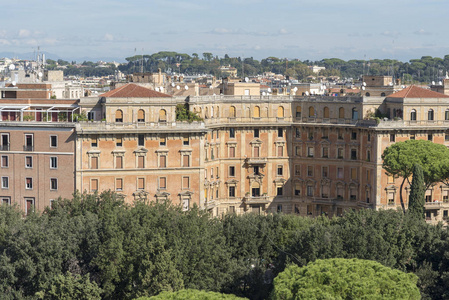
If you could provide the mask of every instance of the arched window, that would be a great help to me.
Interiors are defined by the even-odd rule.
[[[445,120],[449,120],[449,110],[448,108],[445,112]]]
[[[279,106],[278,108],[277,115],[278,118],[284,118],[284,110],[283,106]]]
[[[383,91],[381,94],[381,97],[385,97],[386,95]]]
[[[166,110],[162,109],[159,112],[159,122],[166,122],[167,120],[167,115]]]
[[[412,121],[416,121],[417,115],[416,110],[414,109],[412,109],[410,115],[410,120]]]
[[[199,107],[197,113],[198,116],[201,117],[202,117],[202,111],[201,107]]]
[[[301,106],[297,106],[296,109],[296,118],[301,118]]]
[[[235,118],[236,116],[236,108],[234,106],[230,106],[229,113],[229,117],[231,118]]]
[[[345,114],[344,109],[345,108],[341,107],[339,109],[339,117],[340,119],[344,119],[345,118]]]
[[[214,116],[214,109],[215,108],[211,107],[211,118],[215,117]]]
[[[209,117],[208,107],[206,107],[205,110],[205,119],[208,119]]]
[[[260,118],[260,108],[259,106],[255,106],[253,112],[253,117],[256,118]]]
[[[310,106],[309,109],[309,117],[315,117],[315,110],[313,106]]]
[[[145,122],[145,113],[143,109],[139,109],[138,112],[137,121],[140,122]]]
[[[323,118],[329,118],[329,109],[328,107],[324,107],[323,112]]]
[[[357,120],[358,118],[358,113],[357,108],[353,108],[352,111],[352,120]]]
[[[433,109],[429,109],[428,114],[428,120],[434,120],[434,113]]]
[[[368,92],[366,92],[365,96],[368,97],[370,97],[370,93]]]
[[[115,122],[122,123],[123,121],[123,111],[119,109],[119,110],[116,111],[115,116]]]

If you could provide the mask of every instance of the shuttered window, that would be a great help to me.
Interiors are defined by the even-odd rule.
[[[138,156],[138,168],[144,168],[144,156]]]
[[[145,114],[144,110],[140,109],[138,112],[138,122],[145,122]]]
[[[278,155],[279,157],[283,156],[283,146],[278,146]]]
[[[121,110],[117,110],[115,116],[116,122],[120,122],[119,123],[123,122],[123,112]]]
[[[260,155],[260,148],[258,147],[254,147],[254,157],[259,157]]]
[[[159,188],[162,189],[166,189],[166,177],[160,177],[159,180]]]
[[[229,157],[235,157],[235,147],[230,147],[229,150]]]
[[[188,177],[183,177],[182,186],[183,189],[187,189],[190,188],[190,178]]]
[[[98,190],[98,179],[92,179],[91,182],[91,191],[94,192]]]
[[[119,169],[123,168],[123,157],[121,156],[116,156],[116,168]]]
[[[165,168],[166,166],[166,157],[165,155],[161,155],[160,158],[160,168]]]
[[[145,179],[143,178],[138,178],[138,187],[136,187],[140,190],[143,190],[145,187]]]
[[[185,167],[189,167],[189,155],[183,155],[183,166]]]
[[[122,191],[123,189],[123,179],[119,178],[117,178],[116,181],[116,191]]]
[[[91,157],[91,169],[98,169],[98,157]]]

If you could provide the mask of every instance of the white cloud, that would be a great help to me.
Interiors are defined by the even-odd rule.
[[[114,36],[112,34],[106,33],[104,37],[104,40],[107,41],[112,41],[114,40]]]
[[[286,30],[288,29],[282,28],[279,30],[279,34],[284,35],[284,34],[288,34],[289,32]]]
[[[29,30],[25,29],[20,29],[18,34],[19,38],[26,38],[31,36],[31,32]]]
[[[430,35],[433,33],[423,30],[425,29],[420,29],[416,31],[413,33],[416,35]]]

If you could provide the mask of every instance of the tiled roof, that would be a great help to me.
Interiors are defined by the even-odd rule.
[[[135,98],[164,97],[170,97],[169,95],[151,90],[150,89],[134,84],[130,83],[123,86],[110,91],[99,96],[102,97],[128,98]]]
[[[398,92],[392,94],[387,97],[391,98],[449,98],[449,96],[433,91],[415,86],[416,85],[412,85]]]

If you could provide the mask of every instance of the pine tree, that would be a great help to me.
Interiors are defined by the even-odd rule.
[[[416,164],[415,163],[413,171],[413,176],[409,201],[408,209],[408,213],[415,216],[419,218],[424,218],[424,207],[425,189],[423,171],[420,165]]]

